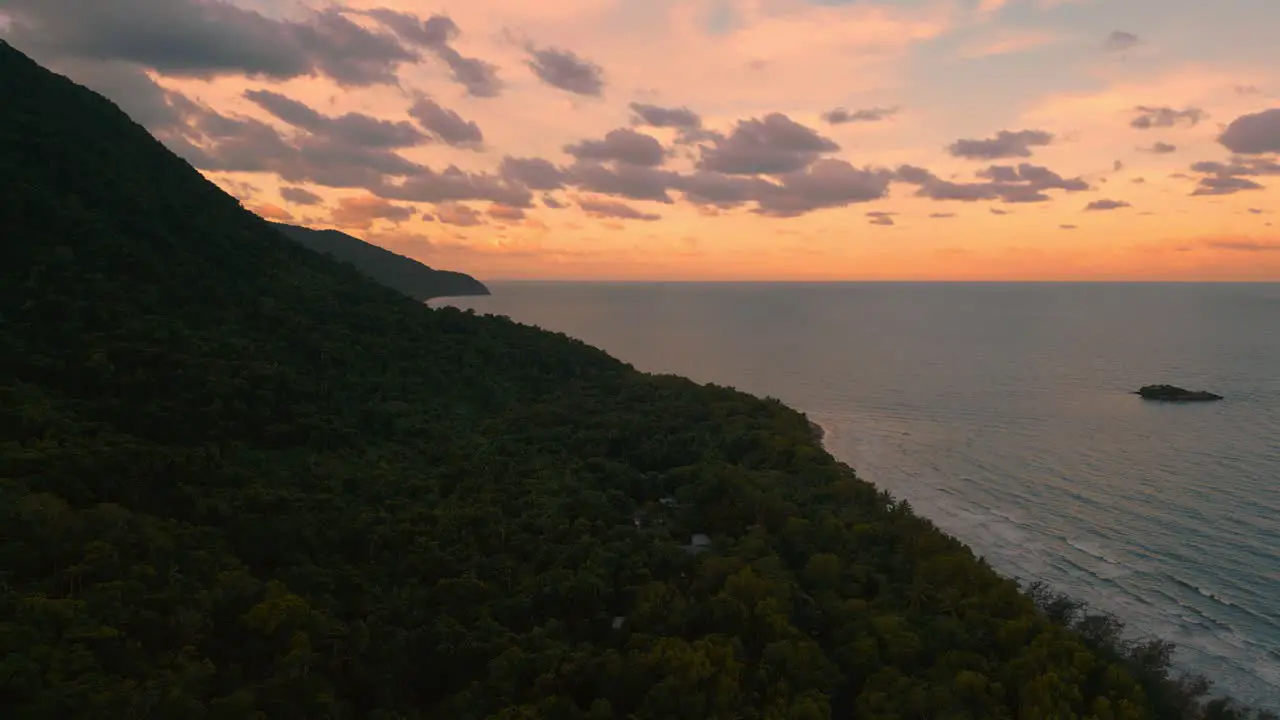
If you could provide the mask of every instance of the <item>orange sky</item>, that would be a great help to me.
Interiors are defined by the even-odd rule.
[[[343,230],[435,266],[467,271],[481,278],[710,279],[1095,279],[1280,280],[1279,194],[1271,178],[1280,174],[1280,48],[1266,29],[1280,25],[1280,3],[1207,4],[1181,0],[673,0],[439,1],[428,7],[406,0],[239,0],[232,6],[195,0],[112,0],[109,8],[75,12],[74,0],[11,0],[0,14],[0,28],[18,48],[113,99],[247,206],[270,218]],[[505,158],[544,158],[555,177],[545,189],[502,163]],[[635,105],[684,112],[685,129],[642,123]],[[736,192],[715,205],[705,193]]]

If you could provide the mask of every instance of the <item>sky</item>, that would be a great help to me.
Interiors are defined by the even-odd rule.
[[[1280,280],[1280,90],[1280,3],[1270,0],[460,0],[0,0],[0,37],[45,65],[107,96],[203,174],[267,219],[341,230],[426,263],[491,279],[715,280]]]

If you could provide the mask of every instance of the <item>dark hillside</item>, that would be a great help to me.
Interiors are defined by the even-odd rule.
[[[289,239],[214,186],[110,104],[0,42],[0,562],[0,716],[6,720],[160,718],[638,718],[1011,718],[1175,719],[1160,646],[1136,647],[1128,659],[1055,623],[966,549],[838,464],[818,446],[805,417],[778,403],[677,378],[644,375],[579,342],[502,319],[425,306]],[[710,536],[707,552],[685,550],[694,532]]]
[[[320,230],[280,223],[271,223],[288,237],[315,251],[330,255],[341,261],[350,263],[358,270],[381,283],[421,301],[439,297],[485,295],[490,294],[488,288],[474,278],[463,273],[434,269],[416,261],[336,230]]]

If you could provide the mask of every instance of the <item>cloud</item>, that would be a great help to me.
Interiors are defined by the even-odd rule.
[[[486,98],[499,96],[504,87],[496,65],[479,59],[464,56],[450,45],[461,33],[456,23],[448,16],[434,15],[424,21],[414,15],[384,8],[365,10],[363,14],[380,22],[406,41],[426,49],[450,69],[453,81],[464,87],[470,96]]]
[[[892,226],[896,224],[893,218],[897,213],[879,211],[865,212],[865,216],[869,218],[869,224],[884,226]]]
[[[1271,242],[1242,239],[1218,239],[1205,241],[1205,245],[1217,249],[1244,252],[1280,252],[1280,242]]]
[[[1267,212],[1260,208],[1247,208],[1247,212],[1251,214],[1263,214]]]
[[[718,135],[713,138],[710,146],[701,146],[701,157],[697,164],[699,169],[733,175],[777,174],[794,172],[811,164],[823,154],[838,151],[838,144],[783,114],[775,112],[760,119],[739,120],[729,136]]]
[[[1178,146],[1165,142],[1157,141],[1150,146],[1137,149],[1140,151],[1155,154],[1168,154],[1176,152]]]
[[[526,217],[526,213],[524,209],[504,205],[496,203],[488,207],[487,214],[491,217],[499,221],[514,222],[522,220]]]
[[[1078,228],[1078,226],[1073,224],[1059,224],[1060,229],[1067,230],[1074,230]]]
[[[1267,153],[1280,153],[1280,108],[1273,108],[1259,112],[1243,115],[1232,121],[1218,137],[1219,143],[1234,153],[1247,155]]]
[[[631,206],[619,201],[599,198],[578,198],[577,202],[578,206],[589,215],[597,218],[630,219],[648,221],[661,220],[661,215],[643,212]]]
[[[516,207],[531,207],[532,195],[528,188],[510,184],[500,177],[489,173],[465,171],[450,165],[443,172],[421,167],[399,184],[384,183],[374,184],[375,194],[389,199],[406,201],[435,203],[466,200],[486,200]]]
[[[1116,30],[1111,32],[1103,42],[1103,48],[1109,52],[1118,52],[1130,49],[1138,45],[1142,42],[1138,36],[1132,33],[1123,31]]]
[[[1230,163],[1225,163],[1214,161],[1203,161],[1194,163],[1190,168],[1194,172],[1227,176],[1273,176],[1280,175],[1280,162],[1266,158],[1233,157]]]
[[[251,211],[263,218],[279,222],[290,222],[294,220],[294,216],[285,209],[273,204],[268,203],[251,207]]]
[[[669,204],[673,202],[668,191],[678,183],[680,177],[677,173],[650,167],[622,164],[610,167],[597,162],[577,162],[567,170],[568,182],[582,189],[602,194],[616,195],[635,200],[647,200]]]
[[[436,206],[435,218],[442,223],[462,227],[470,227],[484,224],[483,218],[479,212],[466,204],[455,202],[447,202]]]
[[[1263,176],[1280,176],[1280,162],[1268,158],[1235,156],[1227,163],[1216,161],[1202,161],[1192,164],[1190,169],[1194,172],[1204,174],[1191,194],[1196,196],[1213,195],[1227,195],[1242,191],[1265,189],[1261,184],[1247,178]]]
[[[944,212],[935,212],[928,215],[929,218],[938,219],[945,219],[952,218],[956,217],[956,213]]]
[[[420,97],[409,110],[409,115],[417,121],[420,126],[442,141],[452,146],[479,150],[483,147],[484,139],[481,129],[476,122],[465,120],[455,111],[445,108],[429,97]]]
[[[375,220],[384,219],[398,224],[412,218],[416,211],[412,207],[393,204],[383,199],[371,196],[344,197],[339,199],[338,206],[330,213],[330,219],[333,224],[343,227],[366,229],[370,228]]]
[[[772,188],[772,183],[757,177],[727,174],[709,171],[698,171],[691,174],[679,176],[674,187],[683,192],[686,198],[693,202],[725,209],[739,206],[757,198]]]
[[[555,190],[563,188],[567,175],[565,171],[546,159],[533,157],[519,157],[505,156],[501,162],[499,173],[510,182],[514,182],[534,190]]]
[[[1242,191],[1265,189],[1262,185],[1246,178],[1225,176],[1213,176],[1200,179],[1198,185],[1191,194],[1192,196],[1227,195]]]
[[[564,151],[579,160],[616,161],[632,165],[651,167],[661,165],[665,160],[665,152],[661,143],[655,137],[627,128],[620,128],[608,132],[602,140],[585,140],[578,143],[564,146]]]
[[[389,121],[358,113],[349,113],[339,116],[327,116],[300,102],[281,94],[266,90],[250,90],[243,93],[245,97],[277,118],[291,125],[345,144],[363,147],[388,149],[410,147],[426,142],[428,138],[407,121]]]
[[[7,0],[5,10],[13,20],[12,33],[17,44],[33,48],[37,54],[97,61],[125,60],[155,69],[171,77],[211,78],[222,75],[244,75],[282,80],[311,75],[326,75],[342,85],[394,84],[398,67],[418,57],[393,34],[366,29],[347,19],[339,9],[309,11],[299,20],[278,20],[227,2],[212,0],[113,0],[109,2],[84,2],[80,0]]]
[[[1170,107],[1137,106],[1131,111],[1137,115],[1129,123],[1130,127],[1137,129],[1168,128],[1184,123],[1189,126],[1195,126],[1207,117],[1207,113],[1200,108],[1190,107],[1180,110]]]
[[[999,208],[993,207],[988,209],[990,214],[1001,216],[1011,214],[1009,211]]]
[[[992,165],[975,173],[983,182],[957,182],[940,178],[927,169],[914,166],[900,166],[895,172],[897,180],[919,186],[916,195],[936,200],[969,202],[999,200],[1008,203],[1027,203],[1048,201],[1052,198],[1045,192],[1051,190],[1063,190],[1069,192],[1078,192],[1090,189],[1088,183],[1080,178],[1066,178],[1044,167],[1022,162],[1018,166]]]
[[[1107,199],[1100,199],[1086,204],[1085,211],[1106,211],[1132,207],[1130,203],[1126,201],[1122,201]]]
[[[308,182],[328,187],[377,189],[387,184],[389,178],[414,176],[428,171],[384,146],[401,131],[408,135],[418,131],[390,128],[371,118],[348,122],[318,114],[301,104],[279,103],[276,109],[289,113],[293,120],[316,127],[316,132],[296,133],[287,139],[269,124],[250,118],[226,115],[184,99],[182,104],[182,123],[153,130],[159,139],[197,168],[205,171],[274,173],[287,183],[296,184]],[[271,92],[269,103],[282,97]]]
[[[528,66],[540,80],[549,85],[575,94],[587,96],[602,96],[604,85],[604,72],[602,67],[570,51],[557,48],[536,49],[530,46]]]
[[[875,107],[850,111],[844,108],[835,108],[822,114],[822,119],[829,124],[834,125],[861,122],[877,122],[891,118],[899,112],[899,107]]]
[[[544,206],[550,209],[561,209],[567,206],[558,200],[554,196],[547,194],[542,197],[542,202]]]
[[[843,160],[824,158],[814,162],[807,168],[780,175],[778,184],[768,183],[757,188],[757,213],[777,217],[792,217],[823,208],[833,208],[880,199],[886,196],[893,172],[886,169],[858,168]]]
[[[952,156],[961,158],[989,160],[1022,157],[1031,157],[1033,147],[1046,146],[1052,143],[1054,137],[1051,133],[1040,130],[1025,130],[1015,131],[1001,130],[996,136],[986,139],[959,139],[946,148]]]
[[[317,205],[322,202],[322,198],[318,195],[303,188],[287,186],[280,188],[279,193],[282,199],[292,204],[308,206]]]
[[[697,113],[686,107],[672,108],[636,102],[632,102],[629,106],[633,114],[632,124],[661,128],[697,129],[702,127],[702,119]]]

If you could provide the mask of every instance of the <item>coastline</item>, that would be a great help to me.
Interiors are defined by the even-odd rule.
[[[1019,593],[1031,598],[1041,613],[1054,624],[1088,637],[1092,627],[1101,622],[1109,623],[1116,635],[1105,640],[1090,636],[1095,648],[1116,656],[1126,657],[1132,671],[1141,667],[1132,653],[1146,647],[1167,646],[1172,651],[1177,649],[1178,644],[1169,642],[1165,636],[1148,631],[1133,631],[1127,627],[1127,619],[1096,607],[1073,596],[1069,590],[1034,577],[1025,577],[995,570],[996,574],[1015,583]],[[1280,709],[1265,701],[1242,702],[1233,694],[1218,687],[1218,683],[1206,677],[1204,669],[1180,663],[1170,654],[1161,667],[1143,680],[1176,695],[1189,695],[1199,679],[1205,679],[1208,692],[1196,698],[1196,705],[1202,709],[1216,703],[1234,713],[1228,717],[1244,720],[1272,720]],[[802,410],[814,442],[838,462],[854,466],[838,456],[829,443],[834,435],[828,427],[814,420],[809,412]],[[937,527],[938,531],[964,544],[980,562],[986,562],[965,539],[954,533]],[[919,517],[933,523],[932,519],[920,513],[913,506],[912,511]],[[875,485],[874,479],[860,476],[864,481]],[[895,502],[903,499],[899,496],[892,495]],[[875,486],[887,492],[882,486]]]
[[[825,442],[828,432],[824,426],[813,420],[806,412],[805,416],[810,430],[811,436],[816,443],[825,450],[830,451],[826,446]]]

